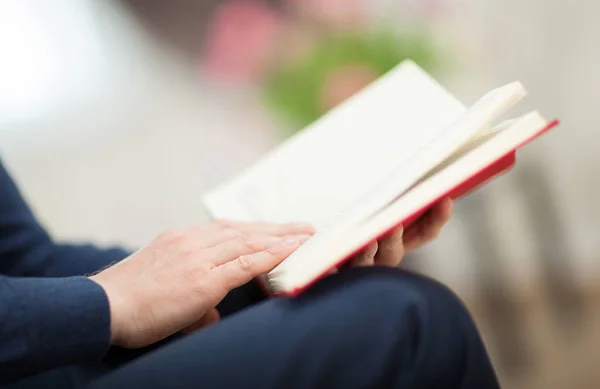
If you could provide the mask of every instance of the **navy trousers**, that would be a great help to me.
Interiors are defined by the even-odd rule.
[[[145,350],[113,350],[103,367],[75,367],[53,373],[56,378],[47,377],[38,387],[58,386],[56,379],[71,386],[83,386],[96,389],[111,388],[410,388],[498,388],[499,384],[482,341],[469,314],[457,297],[445,287],[432,280],[396,269],[374,267],[346,269],[323,280],[300,297],[262,300],[260,291],[250,285],[232,292],[218,307],[223,317],[220,323],[190,335],[182,336]]]

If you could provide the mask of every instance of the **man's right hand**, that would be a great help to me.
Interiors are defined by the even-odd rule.
[[[112,343],[122,347],[135,348],[152,344],[196,323],[207,312],[216,306],[229,291],[248,282],[257,276],[271,270],[288,256],[314,233],[313,227],[302,224],[239,223],[221,221],[184,230],[163,233],[150,244],[119,263],[89,278],[104,288],[110,303]]]

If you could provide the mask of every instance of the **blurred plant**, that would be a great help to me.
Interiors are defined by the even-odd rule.
[[[206,46],[201,57],[201,66],[206,75],[210,78],[229,83],[241,84],[256,82],[262,78],[268,67],[271,56],[276,46],[277,38],[284,21],[283,16],[270,8],[263,2],[247,0],[235,0],[224,3],[216,12],[207,32]]]
[[[367,16],[365,0],[280,0],[283,6],[275,10],[262,0],[229,0],[218,9],[209,29],[206,47],[202,57],[202,68],[210,79],[232,83],[257,85],[265,93],[267,105],[289,124],[288,128],[295,131],[310,123],[335,106],[346,99],[405,59],[410,58],[430,72],[438,72],[441,61],[434,41],[425,31],[416,27],[403,32],[373,24]],[[431,6],[433,0],[421,0]]]
[[[387,72],[404,59],[410,58],[427,70],[434,73],[438,70],[440,62],[434,44],[426,33],[398,34],[391,30],[382,30],[375,32],[361,30],[342,34],[335,34],[317,39],[311,49],[305,52],[303,56],[295,61],[282,63],[269,74],[265,86],[268,104],[288,120],[294,129],[307,125],[381,75]]]

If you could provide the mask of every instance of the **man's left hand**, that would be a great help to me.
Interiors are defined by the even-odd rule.
[[[451,199],[447,198],[436,205],[432,208],[418,220],[404,231],[403,227],[398,227],[379,240],[372,243],[368,246],[351,260],[350,266],[371,266],[375,265],[382,266],[397,266],[403,258],[405,253],[415,249],[437,238],[441,230],[450,218],[452,214],[453,203]]]

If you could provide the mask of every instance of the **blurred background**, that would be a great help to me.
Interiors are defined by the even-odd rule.
[[[477,321],[502,381],[506,388],[598,388],[600,383],[600,215],[597,199],[600,161],[595,106],[600,99],[600,49],[598,45],[600,2],[556,0],[128,0],[117,1],[69,0],[40,1],[0,1],[0,153],[32,206],[56,238],[137,247],[164,230],[207,221],[200,200],[201,192],[226,179],[406,57],[414,59],[467,104],[492,88],[518,78],[531,91],[523,109],[536,107],[548,118],[560,118],[563,126],[520,152],[515,170],[456,204],[456,216],[437,242],[407,257],[404,265],[445,282],[463,298]]]

